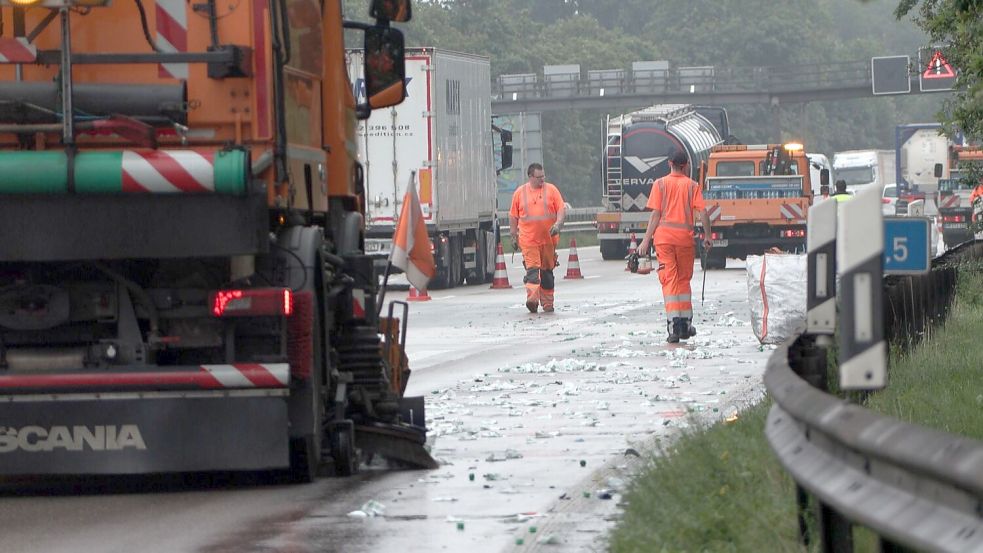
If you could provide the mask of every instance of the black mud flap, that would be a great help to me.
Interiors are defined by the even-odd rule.
[[[283,395],[241,396],[212,395],[195,397],[191,394],[164,395],[145,394],[138,399],[135,394],[78,395],[0,397],[0,476],[54,475],[110,475],[210,471],[244,471],[288,468],[289,464],[287,398]]]
[[[424,469],[434,469],[439,468],[439,464],[430,454],[425,447],[426,439],[425,429],[421,426],[417,426],[405,424],[397,425],[376,423],[355,426],[355,439],[356,447],[366,453],[376,454],[413,468]]]

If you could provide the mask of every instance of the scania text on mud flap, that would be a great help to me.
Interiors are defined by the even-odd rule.
[[[414,466],[436,466],[426,450],[422,398],[403,397],[409,372],[405,351],[407,304],[392,302],[385,317],[376,301],[378,286],[371,258],[364,252],[364,182],[354,149],[356,121],[405,98],[404,39],[394,24],[410,20],[410,0],[372,1],[373,25],[343,20],[341,0],[319,2],[219,1],[210,10],[178,0],[158,0],[155,10],[134,10],[130,3],[77,0],[23,0],[17,6],[29,6],[30,36],[13,37],[30,55],[0,63],[0,293],[0,476],[114,474],[257,470],[284,471],[297,481],[311,481],[323,467],[343,476],[356,471],[363,453],[377,453]],[[363,38],[365,94],[356,101],[346,71],[344,29]]]

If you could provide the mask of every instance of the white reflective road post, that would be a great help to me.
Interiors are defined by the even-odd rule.
[[[836,242],[837,220],[837,201],[830,199],[818,203],[809,208],[807,240],[807,263],[808,269],[807,292],[807,334],[831,336],[835,333],[836,323]]]
[[[840,320],[839,359],[840,389],[867,390],[885,388],[887,381],[887,349],[884,339],[883,316],[883,240],[884,232],[881,208],[881,191],[875,187],[868,187],[840,206],[837,228],[837,263],[840,273]]]

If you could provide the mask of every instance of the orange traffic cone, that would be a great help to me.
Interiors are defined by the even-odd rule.
[[[510,289],[511,287],[508,278],[507,269],[504,256],[502,244],[499,242],[497,245],[497,252],[495,268],[492,285],[489,287],[492,289]]]
[[[411,286],[409,292],[407,299],[407,301],[430,301],[432,298],[425,289],[419,295],[416,288]]]
[[[638,248],[638,244],[634,233],[632,233],[631,236],[627,254],[626,259],[637,253]],[[626,267],[625,271],[631,271],[630,267]]]
[[[564,279],[582,279],[584,278],[581,272],[579,264],[579,260],[577,251],[575,238],[571,238],[569,247],[570,251],[568,261],[568,267]]]

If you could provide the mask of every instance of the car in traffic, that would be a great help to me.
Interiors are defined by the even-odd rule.
[[[881,207],[883,215],[888,216],[896,215],[897,204],[898,200],[897,188],[897,184],[885,184],[882,193]]]

